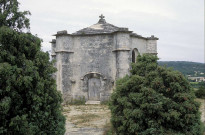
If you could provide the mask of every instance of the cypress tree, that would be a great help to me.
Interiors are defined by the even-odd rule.
[[[185,135],[183,134],[192,135],[202,135],[202,124],[200,120],[199,103],[195,101],[194,93],[188,82],[182,74],[176,71],[174,71],[165,67],[158,66],[157,61],[158,60],[157,56],[147,55],[139,56],[138,55],[137,62],[132,64],[131,75],[118,80],[116,84],[116,88],[113,93],[111,97],[110,107],[111,111],[111,122],[117,134],[128,135],[162,135],[166,134],[175,135]]]
[[[28,12],[22,12],[18,11],[18,2],[15,0],[4,0],[0,2],[0,71],[0,134],[5,135],[5,134],[20,135],[36,135],[42,134],[63,135],[65,131],[65,118],[62,114],[62,105],[61,107],[62,100],[61,95],[56,89],[56,85],[55,81],[52,77],[52,74],[57,70],[53,67],[53,63],[49,61],[49,54],[41,51],[41,40],[37,37],[29,33],[25,33],[21,32],[24,28],[29,28],[29,20],[25,16]]]

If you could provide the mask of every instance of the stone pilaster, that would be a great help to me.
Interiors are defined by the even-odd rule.
[[[129,74],[130,61],[129,60],[130,56],[129,52],[130,54],[130,37],[128,32],[119,32],[115,34],[115,38],[116,42],[115,43],[115,47],[116,49],[112,51],[116,53],[116,70],[117,68],[116,73],[117,71],[116,75],[116,79],[124,77],[125,75]]]
[[[56,34],[56,51],[55,49],[56,57],[56,67],[58,71],[57,72],[56,77],[57,85],[57,89],[61,91],[64,94],[62,95],[66,95],[67,97],[71,95],[71,89],[72,87],[71,80],[73,76],[72,61],[73,53],[74,53],[72,49],[73,49],[73,43],[72,36],[68,34],[67,35],[67,31],[61,31]]]
[[[155,38],[153,34],[151,37],[147,37],[147,42],[146,49],[146,53],[153,54],[157,55],[157,42],[158,38],[156,36]]]

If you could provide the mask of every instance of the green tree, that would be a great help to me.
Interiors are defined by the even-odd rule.
[[[65,131],[64,127],[65,123],[65,119],[61,112],[61,101],[62,103],[61,95],[56,89],[55,81],[52,77],[52,75],[56,70],[51,62],[49,62],[49,54],[44,52],[40,51],[41,40],[31,34],[19,33],[7,27],[1,27],[0,30],[0,96],[0,134],[42,134],[63,135]]]
[[[171,135],[178,134],[202,135],[202,124],[200,120],[199,103],[195,101],[195,97],[193,92],[188,82],[181,73],[172,70],[165,67],[158,66],[157,61],[158,60],[157,56],[147,55],[139,56],[138,55],[137,62],[132,64],[131,75],[118,80],[116,84],[116,88],[113,93],[111,97],[110,105],[111,113],[111,122],[117,134],[126,135],[160,135],[169,134]]]
[[[49,61],[49,54],[45,53],[40,50],[41,46],[41,41],[39,38],[28,33],[22,33],[23,28],[29,28],[29,20],[25,16],[28,12],[22,12],[18,11],[18,2],[15,0],[0,0],[0,70],[0,134],[5,135],[39,135],[46,134],[59,135],[63,135],[65,131],[65,118],[62,114],[62,107],[61,105],[62,101],[61,94],[56,90],[56,86],[55,81],[52,77],[52,74],[57,70],[53,67],[53,63]]]
[[[19,11],[19,2],[16,0],[0,0],[0,27],[3,26],[7,26],[14,29],[18,31],[22,30],[24,28],[29,28],[30,22],[29,24],[29,20],[26,16],[26,15],[30,15],[30,12],[28,11],[22,11],[24,12]]]
[[[205,86],[203,85],[201,85],[198,90],[195,91],[195,93],[196,97],[200,98],[205,99]]]

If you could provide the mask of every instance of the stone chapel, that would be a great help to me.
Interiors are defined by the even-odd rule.
[[[61,91],[64,101],[68,101],[72,99],[76,99],[85,98],[87,102],[90,100],[99,101],[103,101],[108,100],[110,96],[115,85],[115,81],[119,78],[121,78],[128,74],[131,67],[131,63],[136,61],[137,55],[146,53],[153,54],[157,54],[157,42],[158,38],[152,35],[151,37],[144,37],[135,33],[134,33],[127,28],[122,27],[118,27],[106,22],[103,15],[101,15],[99,21],[95,24],[71,34],[67,33],[67,30],[59,31],[53,36],[57,37],[51,41],[52,47],[51,55],[55,62],[55,67],[58,69],[54,76],[56,80],[57,85],[57,89]]]

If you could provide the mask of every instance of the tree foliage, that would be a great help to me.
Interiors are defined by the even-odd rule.
[[[201,85],[203,86],[200,86],[198,90],[196,91],[195,92],[196,97],[200,98],[205,99],[205,85]]]
[[[110,105],[111,113],[111,122],[117,134],[128,135],[157,135],[162,134],[181,135],[185,134],[196,135],[202,135],[202,125],[200,121],[199,103],[195,101],[195,97],[191,88],[188,81],[184,77],[181,73],[168,69],[164,67],[158,66],[157,62],[158,58],[156,56],[148,55],[144,55],[139,57],[138,55],[137,62],[132,64],[131,75],[118,80],[116,84],[116,88],[113,93],[111,97]]]
[[[45,53],[40,50],[41,46],[41,41],[39,38],[28,33],[22,33],[21,31],[25,28],[29,28],[29,19],[25,17],[31,13],[28,11],[20,12],[18,8],[19,4],[17,0],[0,0],[0,134],[5,135],[40,135],[46,134],[59,135],[63,135],[65,131],[65,117],[61,114],[62,109],[61,104],[62,100],[61,95],[56,89],[55,81],[52,77],[52,74],[57,70],[53,67],[53,63],[49,61],[49,54]]]
[[[56,86],[55,81],[52,77],[52,75],[56,70],[53,65],[49,60],[49,54],[44,52],[40,51],[41,41],[40,39],[30,34],[20,33],[15,31],[10,28],[4,26],[0,28],[0,96],[0,134],[47,134],[57,135],[64,134],[65,130],[64,128],[65,120],[64,116],[61,113],[61,103],[62,101],[60,93],[56,90]]]
[[[3,26],[7,26],[18,31],[20,31],[24,28],[29,28],[30,22],[29,24],[29,20],[26,16],[26,15],[30,15],[30,12],[28,11],[22,11],[24,12],[19,11],[19,2],[16,0],[0,0],[0,27]]]

